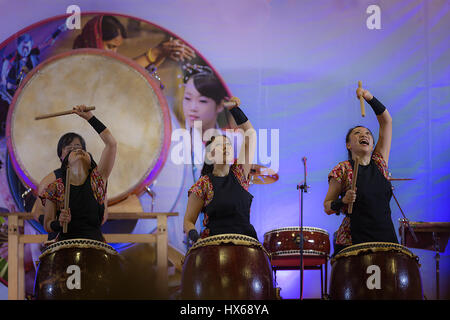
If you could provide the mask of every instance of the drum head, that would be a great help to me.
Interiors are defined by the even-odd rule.
[[[7,129],[8,148],[15,169],[19,177],[26,186],[36,189],[39,182],[51,171],[61,166],[55,150],[59,139],[66,132],[74,132],[79,134],[85,139],[87,151],[91,153],[98,164],[104,145],[100,137],[86,121],[75,114],[35,121],[35,116],[69,110],[74,106],[79,105],[95,106],[94,115],[103,122],[117,140],[118,148],[115,164],[108,183],[108,196],[110,204],[120,201],[132,193],[138,194],[155,179],[165,162],[170,144],[171,122],[166,100],[157,83],[150,76],[147,71],[128,58],[107,51],[95,49],[78,49],[48,59],[32,70],[16,92],[8,114]]]

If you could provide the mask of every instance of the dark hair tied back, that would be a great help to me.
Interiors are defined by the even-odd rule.
[[[346,141],[345,139],[346,145],[350,140],[350,136],[352,131],[357,128],[362,127],[360,128],[365,128],[367,127],[365,127],[361,125],[358,125],[354,127],[349,129],[346,135]],[[352,160],[352,154],[350,150],[348,149],[347,148],[348,156],[348,160]],[[375,140],[372,133],[370,129],[367,128],[368,129],[370,133],[375,144]]]

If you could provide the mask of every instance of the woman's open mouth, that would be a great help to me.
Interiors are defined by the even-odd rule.
[[[369,140],[365,138],[363,138],[359,140],[359,144],[362,145],[367,145],[368,147],[369,143]]]

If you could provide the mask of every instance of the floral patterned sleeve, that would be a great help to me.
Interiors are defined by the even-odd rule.
[[[244,169],[242,165],[240,164],[233,164],[231,168],[232,172],[233,172],[243,188],[248,191],[250,183],[249,179],[246,177],[245,176]]]
[[[332,177],[333,178],[337,180],[341,184],[343,188],[341,189],[344,191],[351,185],[352,173],[352,169],[349,161],[345,161],[341,162],[332,169],[328,176],[328,183]]]
[[[334,167],[328,176],[328,182],[332,178],[336,179],[340,183],[342,188],[340,192],[346,192],[351,186],[353,171],[351,165],[349,161],[343,161]],[[340,245],[351,245],[352,243],[351,233],[350,226],[350,219],[347,215],[343,220],[341,224],[336,233],[336,243]],[[342,212],[346,213],[348,209],[348,205],[343,205]]]
[[[205,207],[212,201],[213,195],[213,189],[212,185],[208,176],[205,175],[200,177],[197,181],[188,191],[188,196],[192,193],[196,194],[198,197],[204,201],[204,205]]]
[[[388,179],[389,176],[388,167],[384,159],[380,153],[378,152],[374,152],[372,155],[372,160],[374,161],[378,168],[386,179]]]
[[[64,185],[62,181],[62,179],[58,179],[51,183],[50,183],[40,196],[39,196],[41,200],[43,206],[45,206],[45,203],[47,199],[57,204],[60,203],[64,202]]]
[[[107,184],[105,180],[103,178],[98,171],[97,167],[96,167],[92,170],[91,175],[91,189],[92,187],[94,197],[101,206],[104,203],[106,195]]]

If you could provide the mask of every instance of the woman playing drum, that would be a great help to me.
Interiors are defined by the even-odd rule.
[[[250,208],[253,196],[248,192],[249,182],[249,175],[254,155],[256,134],[252,125],[243,112],[238,106],[233,106],[230,111],[239,129],[245,130],[244,142],[241,147],[237,163],[234,160],[233,146],[225,135],[213,136],[208,142],[206,148],[205,163],[203,167],[201,176],[188,192],[188,202],[184,220],[184,231],[194,243],[200,237],[194,226],[200,212],[205,212],[206,228],[202,233],[202,237],[228,233],[243,234],[257,239],[256,231],[250,223]]]
[[[107,180],[113,168],[117,150],[116,141],[109,130],[89,111],[85,112],[85,106],[78,106],[73,109],[79,116],[88,121],[99,134],[105,145],[98,167],[89,153],[79,148],[75,148],[64,158],[61,168],[64,173],[61,178],[57,179],[49,185],[41,197],[45,212],[44,226],[47,232],[59,232],[58,240],[81,238],[103,241],[103,236],[99,227],[108,219],[105,213]],[[63,208],[64,200],[66,171],[68,166],[70,167],[70,196],[69,209]],[[67,233],[61,233],[63,223],[68,223]]]
[[[330,214],[344,212],[346,216],[336,234],[336,241],[335,254],[347,246],[365,242],[389,242],[398,243],[391,217],[391,212],[389,204],[392,194],[391,184],[388,179],[388,162],[391,144],[392,132],[392,119],[388,111],[383,104],[376,99],[369,91],[358,87],[356,94],[358,98],[363,97],[370,105],[376,114],[379,125],[379,138],[374,149],[374,139],[370,130],[361,126],[357,126],[349,130],[346,137],[346,145],[348,152],[349,160],[341,162],[335,166],[328,176],[329,188],[324,201],[325,213]],[[352,177],[356,158],[359,158],[359,165],[357,173],[357,177]],[[356,179],[356,190],[351,190],[352,178]],[[353,207],[352,213],[348,214],[348,208],[351,203]]]
[[[72,150],[81,149],[86,151],[86,145],[85,141],[82,136],[72,132],[68,132],[61,137],[58,142],[57,149],[57,153],[58,157],[62,163],[64,159]],[[42,197],[44,193],[49,184],[60,178],[62,179],[63,175],[63,171],[60,167],[51,172],[46,176],[42,179],[38,186],[38,195]],[[40,222],[43,227],[44,223],[45,214],[44,207],[40,201],[36,201],[35,207],[33,209],[33,214],[36,221]],[[52,240],[56,238],[57,234],[58,233],[52,232],[48,234],[48,240]]]

